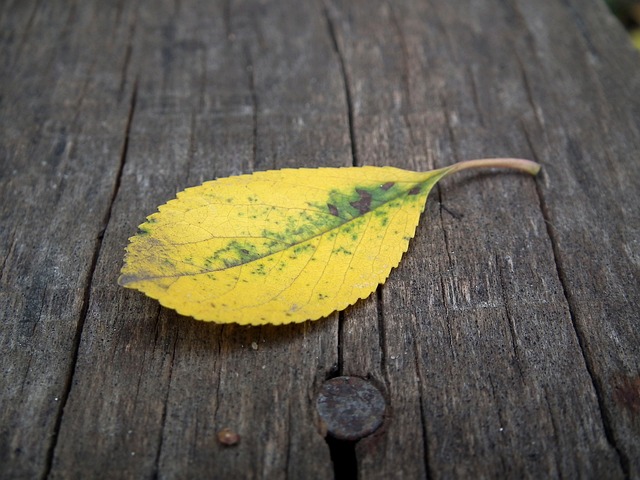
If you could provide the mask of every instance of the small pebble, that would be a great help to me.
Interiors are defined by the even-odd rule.
[[[240,440],[239,434],[228,428],[224,428],[218,432],[217,437],[220,444],[227,446],[232,446],[237,444]]]
[[[253,350],[257,350],[258,348],[258,344],[255,342],[253,342],[251,343],[251,347]]]

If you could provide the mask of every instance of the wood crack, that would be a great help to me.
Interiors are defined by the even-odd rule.
[[[623,472],[627,479],[630,475],[630,460],[618,445],[614,433],[614,427],[605,403],[605,394],[604,389],[596,374],[594,364],[587,351],[587,340],[576,318],[576,304],[570,289],[568,276],[564,267],[560,250],[558,245],[559,241],[552,226],[550,212],[540,185],[536,180],[535,185],[541,213],[543,217],[552,252],[554,263],[565,301],[569,313],[570,319],[586,369],[596,396],[596,398],[605,436],[609,444],[616,453]],[[531,150],[534,160],[538,161],[535,151]]]
[[[288,440],[287,445],[284,461],[285,467],[285,479],[288,479],[290,477],[289,472],[291,462],[292,440],[292,429],[291,427],[292,423],[291,406],[291,402],[287,402],[287,417],[286,436]]]
[[[544,129],[545,125],[544,120],[538,107],[534,100],[534,97],[531,83],[528,76],[526,72],[525,65],[518,52],[515,48],[514,51],[514,55],[519,66],[520,71],[523,84],[524,85],[528,103],[531,107],[535,116],[537,122],[540,128]]]
[[[338,59],[344,88],[347,111],[348,122],[352,161],[352,166],[358,166],[360,165],[356,140],[354,120],[354,109],[350,84],[344,56],[340,48],[334,23],[325,4],[323,10],[326,21],[329,34],[333,47]]]
[[[25,390],[25,386],[27,382],[31,368],[31,365],[33,361],[33,354],[28,357],[30,358],[29,359],[26,367],[24,370],[24,375],[22,379],[19,392],[20,392],[20,396],[21,398]]]
[[[436,185],[436,189],[438,198],[439,206],[439,212],[440,226],[442,230],[443,234],[443,239],[445,244],[445,248],[448,260],[448,268],[450,271],[453,266],[453,261],[451,256],[449,240],[447,231],[444,224],[443,211],[446,210],[443,202],[442,195],[442,191],[439,185]]]
[[[504,427],[506,424],[503,411],[498,400],[496,389],[491,375],[487,374],[488,379],[492,397],[496,410],[497,415],[499,422],[500,428],[504,429]],[[499,459],[502,470],[505,474],[511,470],[507,467],[507,463],[502,452],[495,452],[499,454]]]
[[[216,358],[219,363],[217,382],[215,392],[216,392],[215,405],[213,416],[214,424],[218,424],[218,414],[220,405],[222,378],[222,369],[223,363],[220,361],[225,340],[225,333],[227,329],[227,325],[221,325],[217,336],[218,340],[218,348]]]
[[[446,325],[447,332],[449,340],[449,347],[451,352],[452,358],[454,362],[457,360],[457,356],[453,341],[453,336],[449,319],[450,318],[449,303],[447,296],[447,290],[444,277],[441,271],[438,278],[440,278],[441,296],[445,313],[444,321]],[[449,271],[451,270],[449,267]]]
[[[9,235],[10,240],[9,241],[9,248],[0,265],[0,284],[4,284],[4,273],[8,262],[10,257],[12,257],[15,250],[16,242],[16,236],[15,229],[12,229]]]
[[[393,3],[389,2],[388,7],[390,11],[390,19],[396,33],[400,47],[402,64],[401,79],[403,94],[405,100],[401,108],[401,114],[407,126],[412,149],[416,144],[414,131],[409,113],[411,104],[410,83],[409,52],[405,36],[393,7]]]
[[[46,285],[42,290],[40,302],[40,308],[37,316],[32,323],[30,335],[32,338],[35,333],[38,324],[41,320],[43,316],[43,312],[47,305],[46,298],[48,288]]]
[[[578,31],[583,39],[588,52],[592,55],[595,60],[600,60],[600,55],[598,51],[590,37],[587,27],[582,17],[579,13],[579,9],[572,4],[570,0],[560,0],[565,6],[573,19]]]
[[[420,422],[422,437],[422,441],[423,459],[425,470],[427,480],[433,478],[434,474],[430,469],[430,464],[428,444],[428,433],[426,417],[427,417],[425,408],[424,389],[420,366],[422,365],[418,353],[419,353],[417,344],[414,343],[414,360],[417,384],[418,384],[418,396],[420,415]],[[414,315],[414,338],[419,338],[417,320],[417,319]]]
[[[124,168],[128,153],[129,145],[132,123],[136,108],[137,102],[138,78],[136,78],[134,82],[133,88],[130,100],[128,115],[126,122],[124,134],[124,141],[121,152],[118,170],[116,177],[116,182],[114,186],[110,205],[103,222],[105,230],[111,219],[112,209],[120,189]]]
[[[173,342],[171,353],[168,376],[167,386],[167,390],[163,404],[160,422],[161,426],[159,434],[158,445],[156,451],[156,456],[154,462],[154,470],[152,478],[158,478],[160,475],[160,463],[164,439],[164,432],[166,424],[167,412],[167,407],[171,390],[172,377],[175,357],[176,347],[178,336],[176,332]],[[156,328],[156,337],[154,345],[157,345],[158,332]]]
[[[129,69],[133,48],[133,39],[135,34],[135,30],[136,22],[137,18],[134,18],[129,28],[129,35],[126,46],[125,50],[125,54],[121,71],[121,76],[117,94],[118,104],[121,100],[125,90],[126,80],[128,77]]]
[[[380,356],[380,368],[388,392],[389,382],[387,369],[386,352],[386,335],[384,313],[383,288],[380,284],[376,291],[376,300],[377,320]]]
[[[506,285],[503,272],[503,268],[497,254],[495,260],[498,271],[504,304],[504,308],[510,333],[512,349],[514,354],[516,366],[521,379],[523,379],[523,383],[526,383],[522,367],[523,363],[520,354],[520,349],[517,343],[517,334],[515,324],[506,294]]]
[[[338,324],[337,355],[337,364],[335,368],[330,373],[329,378],[332,378],[343,375],[343,346],[344,340],[345,318],[345,312],[341,310],[338,314]]]
[[[86,286],[83,295],[82,305],[71,347],[71,352],[69,368],[62,390],[56,413],[56,418],[51,437],[50,444],[46,450],[43,478],[49,477],[53,464],[53,460],[61,428],[65,407],[70,395],[77,366],[82,335],[89,309],[92,288],[99,257],[103,242],[103,236],[100,232],[96,239],[96,243],[85,282]],[[103,220],[101,232],[105,231],[110,220],[113,206],[119,190],[128,148],[131,125],[136,105],[137,87],[137,79],[132,94],[124,134],[123,145],[120,157],[120,161],[113,190],[110,204]]]

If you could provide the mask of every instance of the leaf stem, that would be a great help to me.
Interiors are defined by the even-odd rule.
[[[541,165],[530,160],[511,158],[488,158],[486,159],[476,159],[459,162],[449,167],[446,167],[441,170],[447,170],[447,174],[463,170],[477,168],[505,168],[519,170],[535,176],[540,171]]]

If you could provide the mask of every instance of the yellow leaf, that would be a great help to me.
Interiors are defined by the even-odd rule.
[[[163,205],[140,226],[138,234],[130,239],[119,285],[140,291],[182,314],[206,321],[246,324],[280,324],[318,319],[370,295],[398,264],[414,233],[429,192],[435,183],[447,174],[467,168],[484,167],[516,168],[535,175],[540,167],[532,161],[513,159],[488,159],[467,161],[429,172],[413,172],[391,167],[364,167],[273,170],[215,180],[179,193],[177,198]]]

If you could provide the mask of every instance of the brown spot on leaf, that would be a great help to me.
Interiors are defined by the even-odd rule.
[[[336,206],[332,204],[328,203],[327,206],[330,213],[331,214],[335,216],[339,217],[339,212]]]
[[[421,190],[420,187],[416,186],[417,187],[414,187],[410,190],[409,190],[408,194],[411,195],[415,195],[419,194]]]
[[[384,184],[380,186],[380,188],[385,191],[389,190],[391,188],[395,185],[395,182],[388,182]]]
[[[628,409],[634,413],[640,413],[640,376],[631,377],[625,376],[621,376],[614,381],[613,392],[614,400],[623,407]]]
[[[360,214],[364,214],[370,211],[371,201],[372,198],[370,193],[365,190],[359,189],[355,189],[359,196],[358,200],[354,201],[355,202],[350,202],[350,205],[357,210]]]

